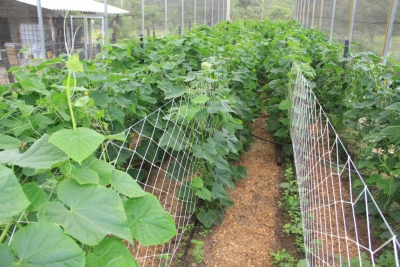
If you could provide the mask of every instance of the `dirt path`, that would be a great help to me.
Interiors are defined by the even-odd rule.
[[[275,145],[261,140],[256,139],[251,148],[241,159],[238,164],[247,167],[248,179],[237,182],[234,190],[229,191],[230,196],[236,204],[228,209],[225,220],[220,226],[212,228],[212,232],[204,239],[195,236],[195,239],[204,240],[204,261],[200,266],[214,267],[255,266],[263,267],[272,266],[270,252],[292,247],[293,240],[285,236],[282,231],[284,223],[288,222],[287,216],[278,205],[281,195],[279,185],[283,180],[283,168],[276,165],[276,150]],[[272,139],[272,135],[266,131],[265,116],[257,119],[252,125],[254,135],[267,139]],[[196,266],[190,252],[183,266]]]

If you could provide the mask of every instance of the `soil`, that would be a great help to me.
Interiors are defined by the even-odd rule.
[[[198,230],[192,239],[204,241],[204,261],[198,265],[193,258],[193,243],[184,263],[179,266],[189,267],[200,266],[214,267],[235,266],[255,266],[264,267],[271,266],[272,257],[269,252],[285,249],[290,252],[295,253],[294,238],[285,235],[282,231],[284,224],[290,221],[283,209],[278,206],[282,191],[278,185],[284,181],[282,166],[278,166],[276,162],[276,146],[272,144],[256,138],[249,151],[243,155],[237,164],[247,167],[248,178],[235,183],[235,189],[227,192],[236,204],[232,207],[228,208],[226,216],[222,224],[211,229],[212,233],[203,238],[198,233],[203,230]],[[265,121],[268,117],[264,115],[256,120],[251,126],[255,135],[262,138],[272,140],[272,134],[267,132]]]

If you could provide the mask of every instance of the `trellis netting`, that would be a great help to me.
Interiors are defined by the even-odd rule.
[[[198,145],[205,128],[212,126],[207,114],[202,119],[190,122],[194,114],[187,100],[177,97],[133,125],[125,131],[127,142],[110,141],[105,146],[106,153],[102,155],[119,168],[130,174],[142,187],[146,191],[156,196],[164,209],[170,213],[174,219],[178,234],[166,244],[152,246],[143,246],[136,242],[129,247],[140,266],[169,266],[178,250],[187,226],[191,221],[196,206],[197,198],[190,188],[193,178],[201,176],[198,161],[192,154],[192,147]]]
[[[297,77],[289,97],[293,104],[290,116],[292,122],[291,131],[301,207],[305,250],[308,266],[399,266],[399,254],[400,246],[398,238],[389,225],[362,176],[355,166],[333,126],[312,91],[307,81],[299,69],[295,69]],[[380,229],[386,234],[383,239],[374,236],[374,230],[371,225],[372,218],[380,218],[382,222]]]

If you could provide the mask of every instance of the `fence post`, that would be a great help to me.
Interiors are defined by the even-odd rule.
[[[210,26],[213,26],[214,22],[213,17],[214,19],[214,0],[212,0],[211,15],[211,19]]]
[[[217,19],[217,25],[220,21],[220,0],[218,0],[218,4]]]
[[[142,0],[142,34],[144,38],[145,34],[144,31],[145,25],[145,9],[144,4],[145,6],[145,0]]]
[[[181,29],[183,33],[184,29],[184,0],[182,0],[182,15],[181,13],[182,18],[182,22],[181,25],[182,23]]]
[[[165,7],[165,35],[169,34],[168,33],[168,0],[165,0],[164,9]]]
[[[357,0],[353,0],[353,3],[350,15],[350,21],[348,35],[349,46],[350,46],[352,38],[354,25],[355,18],[357,5]]]
[[[45,45],[44,32],[43,20],[41,4],[41,0],[37,0],[37,9],[39,24],[40,37],[42,54],[42,57],[45,61],[46,57]],[[106,4],[106,0],[104,0],[105,2]],[[72,31],[74,30],[72,29],[71,29]],[[106,17],[106,14],[105,15]]]
[[[196,0],[194,0],[194,23],[192,24],[196,24],[196,9],[197,5]]]
[[[343,57],[346,58],[347,58],[349,50],[350,44],[350,40],[345,40],[344,51]],[[344,71],[346,66],[345,62],[346,63],[347,62],[343,61],[342,63],[342,67]]]
[[[306,14],[307,12],[306,23],[306,28],[309,28],[309,20],[310,6],[310,0],[307,0],[307,10]]]
[[[333,31],[334,25],[335,14],[336,8],[336,0],[333,1],[332,14],[331,22],[330,31],[330,37],[329,42],[332,42]]]
[[[315,9],[315,1],[317,0],[313,0],[312,9],[312,17],[311,28],[314,28],[314,23]]]
[[[390,9],[389,13],[390,19],[388,19],[387,26],[386,34],[384,42],[384,47],[382,55],[383,59],[381,64],[386,65],[387,61],[387,57],[389,53],[390,45],[395,18],[398,5],[398,0],[392,0]]]
[[[321,30],[322,28],[322,21],[324,6],[324,0],[321,0],[320,16],[319,27]]]
[[[206,8],[207,4],[207,0],[204,0],[204,23],[206,26],[207,22],[207,15],[206,17],[207,12]]]

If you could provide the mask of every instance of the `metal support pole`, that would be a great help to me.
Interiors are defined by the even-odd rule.
[[[313,0],[312,9],[312,15],[311,28],[314,28],[314,23],[315,9],[315,1],[317,0]]]
[[[164,7],[165,5],[164,9],[165,7],[165,35],[169,34],[168,33],[168,0],[165,0]]]
[[[182,0],[182,15],[181,13],[182,19],[182,26],[181,24],[182,34],[184,31],[184,26],[185,28],[184,21],[184,0]]]
[[[222,0],[222,19],[223,21],[226,20],[225,17],[225,4],[226,4],[225,0]]]
[[[230,13],[230,0],[225,0],[227,1],[226,8],[226,20],[230,21],[231,20]]]
[[[310,0],[307,0],[307,8],[306,17],[307,15],[306,20],[306,28],[309,28],[309,18],[310,4]]]
[[[196,9],[197,5],[196,0],[194,0],[194,23],[192,24],[196,24],[197,23],[196,16]]]
[[[331,22],[330,31],[330,36],[329,40],[331,43],[333,35],[334,21],[335,17],[336,5],[336,0],[333,1],[332,14]]]
[[[41,50],[42,58],[45,59],[46,59],[45,42],[44,31],[43,20],[41,4],[41,0],[37,0],[37,9],[39,26],[40,36],[41,46]]]
[[[356,14],[357,0],[353,0],[353,3],[350,15],[350,21],[348,33],[349,47],[351,44],[352,39],[354,24]]]
[[[104,45],[108,36],[108,17],[107,6],[108,8],[107,4],[107,0],[103,0],[104,6],[104,22],[103,39],[103,45]]]
[[[88,18],[84,18],[84,42],[85,56],[85,60],[88,60],[88,33],[87,29],[88,27],[87,22]]]
[[[217,19],[217,23],[221,22],[220,21],[220,0],[218,0],[218,6]]]
[[[211,15],[211,21],[210,26],[213,26],[214,24],[214,19],[213,21],[214,15],[214,0],[212,0]]]
[[[319,27],[320,28],[322,29],[322,21],[324,6],[324,0],[321,0],[320,16]]]
[[[261,3],[261,7],[262,11],[261,16],[261,20],[264,20],[264,0],[262,0]]]
[[[144,7],[145,3],[145,0],[142,0],[142,37],[144,41],[145,31],[144,33],[145,25],[145,5]]]
[[[392,0],[390,10],[390,19],[388,20],[386,36],[385,37],[383,54],[382,55],[383,59],[382,61],[383,65],[386,65],[387,61],[387,57],[389,53],[390,45],[393,29],[396,13],[398,5],[398,0]]]
[[[206,21],[207,17],[207,9],[206,11],[207,4],[207,0],[204,0],[204,23],[206,26],[207,23],[207,19]]]

